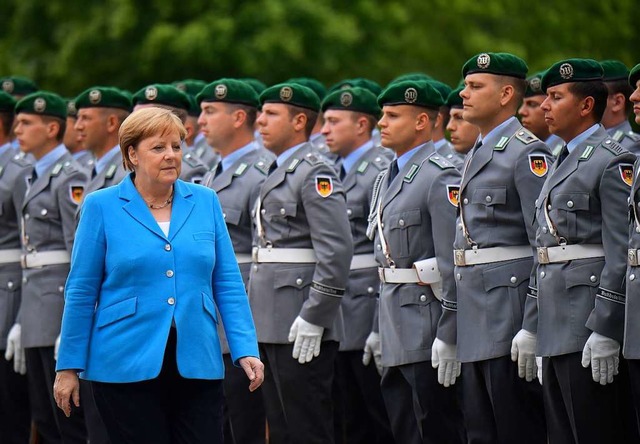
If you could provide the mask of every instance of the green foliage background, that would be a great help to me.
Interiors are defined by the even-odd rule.
[[[640,3],[636,0],[525,1],[521,0],[405,0],[401,1],[338,0],[3,0],[0,16],[0,75],[16,74],[33,78],[40,86],[70,97],[93,85],[111,85],[134,90],[153,82],[168,82],[189,77],[210,81],[224,76],[256,77],[270,85],[294,76],[313,76],[329,85],[343,78],[364,76],[384,84],[397,75],[421,70],[454,86],[459,80],[461,66],[471,56],[482,51],[510,51],[526,59],[532,72],[543,69],[559,59],[569,57],[618,58],[631,67],[640,61]]]

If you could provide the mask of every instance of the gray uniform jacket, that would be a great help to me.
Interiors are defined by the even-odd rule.
[[[620,125],[608,129],[607,132],[611,135],[612,139],[624,147],[624,148],[637,156],[640,155],[640,135],[633,132],[629,122],[625,121]]]
[[[181,169],[181,173],[179,178],[185,181],[200,184],[208,171],[207,166],[198,158],[192,153],[187,153],[182,156]]]
[[[20,250],[20,242],[19,214],[26,189],[26,177],[30,176],[32,168],[30,161],[10,147],[0,155],[0,250]],[[20,303],[21,276],[22,270],[19,262],[0,264],[0,350],[6,349],[6,341],[8,332],[15,321]]]
[[[288,334],[292,323],[298,315],[308,322],[325,328],[322,340],[341,340],[341,324],[340,305],[348,277],[353,248],[344,192],[334,170],[313,152],[314,148],[309,142],[299,148],[265,180],[260,191],[261,219],[265,234],[263,239],[256,237],[253,243],[262,247],[271,245],[275,248],[314,248],[317,263],[262,263],[252,265],[249,282],[249,296],[259,341],[263,343],[288,344]],[[332,192],[326,197],[322,197],[321,192],[332,186]]]
[[[120,152],[117,152],[109,162],[105,168],[92,179],[88,183],[85,191],[85,195],[97,190],[110,187],[110,186],[117,185],[122,179],[128,175],[128,172],[124,169],[122,161],[122,156]]]
[[[465,155],[458,153],[450,142],[445,140],[445,143],[436,149],[437,153],[438,153],[444,157],[451,163],[461,172],[464,165],[465,159]]]
[[[626,282],[626,292],[625,323],[623,349],[624,356],[628,359],[640,359],[640,266],[637,265],[638,255],[636,250],[634,255],[628,255],[636,260],[635,264],[629,264],[627,269]],[[636,160],[634,167],[634,177],[629,204],[630,215],[629,238],[629,249],[638,250],[640,247],[640,215],[640,180],[638,176],[640,169],[640,160]]]
[[[21,212],[24,235],[22,239],[23,253],[66,250],[71,255],[75,229],[75,214],[87,180],[85,169],[72,158],[71,154],[65,152],[43,175],[39,176],[26,192]],[[58,264],[23,270],[22,299],[17,321],[22,325],[22,344],[25,348],[53,346],[59,333],[63,307],[63,294],[68,273],[70,268],[69,264]]]
[[[442,277],[442,296],[444,300],[451,299],[455,289],[453,274],[453,256],[452,245],[455,233],[456,204],[449,194],[459,186],[460,174],[453,165],[436,152],[432,141],[420,147],[389,185],[386,175],[381,179],[379,197],[372,203],[374,207],[372,216],[377,218],[378,210],[381,201],[381,226],[389,249],[389,253],[397,268],[412,268],[414,262],[435,257]],[[379,315],[379,327],[382,355],[382,365],[388,367],[431,360],[431,348],[440,322],[446,323],[443,314],[443,308],[428,285],[384,283],[381,287]],[[383,252],[380,236],[375,228],[375,257],[381,267],[390,267]]]
[[[368,223],[367,219],[370,212],[372,195],[371,190],[378,174],[387,168],[393,156],[393,151],[380,147],[372,147],[358,159],[343,181],[343,186],[346,193],[347,207],[347,214],[349,218],[354,247],[354,253],[359,255],[366,254],[373,256],[374,247],[372,242],[366,235]],[[340,345],[340,351],[363,350],[367,336],[371,331],[376,311],[380,285],[377,267],[365,269],[353,270],[349,272],[349,281],[342,302],[342,311],[344,319],[344,337]]]
[[[202,139],[198,140],[191,151],[191,153],[205,164],[208,168],[212,168],[217,165],[220,160],[220,155],[212,148],[208,145],[205,138],[200,138]]]
[[[216,191],[223,211],[223,215],[236,255],[241,254],[250,256],[252,251],[252,237],[253,233],[252,220],[252,213],[261,185],[267,177],[269,168],[275,159],[275,155],[264,149],[257,149],[242,156],[216,178],[212,172],[207,173],[202,184]],[[240,263],[239,267],[246,288],[248,284],[251,263]],[[224,353],[230,353],[221,321],[218,326],[218,331],[222,347]]]
[[[90,171],[91,171],[95,164],[95,158],[92,152],[91,152],[87,150],[81,154],[74,158],[79,164]]]
[[[467,158],[460,189],[460,206],[469,236],[478,248],[532,246],[535,239],[534,217],[535,211],[535,200],[539,194],[551,164],[551,155],[547,146],[512,118],[502,130],[484,139],[481,147],[474,149]],[[535,273],[533,247],[532,257],[456,268],[457,298],[457,326],[457,355],[462,362],[474,362],[504,356],[510,353],[512,339],[522,326],[528,286],[534,287]],[[459,218],[454,245],[455,249],[471,249]],[[449,331],[440,338],[447,343],[455,337],[454,331]]]
[[[541,247],[558,246],[558,240],[550,233],[544,211],[546,204],[550,220],[557,229],[557,235],[565,239],[567,244],[598,244],[603,246],[605,256],[566,262],[539,265],[537,284],[538,329],[537,352],[539,356],[554,356],[582,351],[585,343],[592,331],[621,342],[623,337],[625,298],[625,279],[628,238],[628,200],[635,156],[613,141],[601,126],[596,132],[575,148],[559,166],[554,165],[536,203],[536,219],[537,223],[536,246]]]

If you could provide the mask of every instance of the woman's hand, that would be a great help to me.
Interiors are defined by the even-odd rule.
[[[256,390],[263,383],[264,379],[264,365],[259,358],[247,356],[239,359],[239,364],[244,370],[246,374],[250,381],[249,390],[252,392]]]
[[[54,398],[58,407],[69,417],[71,413],[70,399],[72,399],[75,406],[80,407],[80,390],[79,379],[75,370],[63,370],[58,372],[57,372],[53,388],[54,394]]]

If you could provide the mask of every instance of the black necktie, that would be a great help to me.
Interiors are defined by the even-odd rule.
[[[569,154],[569,153],[567,145],[563,145],[563,146],[558,156],[558,165],[559,165],[566,159]]]
[[[271,175],[277,168],[277,163],[275,160],[270,166],[268,171],[268,175]]]
[[[222,162],[220,161],[217,166],[215,171],[214,178],[220,175],[223,171]]]
[[[32,174],[29,181],[29,186],[33,185],[37,179],[38,177],[38,175],[36,169],[34,168],[32,172]]]
[[[398,163],[397,165],[397,160],[394,159],[390,164],[389,166],[388,175],[388,184],[390,185],[399,172]]]
[[[340,168],[339,177],[341,181],[343,181],[347,174],[345,169],[343,165],[341,165]]]
[[[95,178],[97,174],[97,169],[96,171],[95,165],[92,169],[91,175],[91,179],[94,179]]]

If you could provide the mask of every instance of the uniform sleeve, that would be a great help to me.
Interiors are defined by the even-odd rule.
[[[533,142],[518,160],[515,171],[515,181],[516,189],[520,199],[521,209],[529,242],[531,246],[533,255],[533,264],[530,277],[529,286],[525,303],[522,328],[532,333],[536,333],[538,312],[537,307],[537,289],[536,276],[538,264],[537,251],[535,241],[537,226],[535,221],[536,207],[535,202],[539,197],[543,185],[549,174],[549,169],[554,159],[544,142]],[[541,176],[534,174],[531,162],[531,156],[543,156],[546,160],[546,172]]]
[[[599,184],[602,224],[602,240],[605,256],[605,264],[600,277],[600,286],[596,295],[595,305],[587,321],[586,326],[593,331],[622,343],[623,337],[625,305],[625,281],[628,239],[628,204],[627,200],[630,194],[630,185],[623,180],[621,170],[622,164],[633,165],[636,157],[628,152],[617,157],[608,165],[603,174]]]
[[[61,339],[57,365],[57,370],[73,369],[84,370],[86,365],[95,308],[104,276],[104,269],[106,250],[106,242],[102,209],[99,203],[91,196],[87,196],[83,205],[71,259],[71,267],[65,290],[65,301],[61,331]]]
[[[231,240],[224,219],[220,203],[216,194],[212,192],[213,200],[213,215],[215,227],[215,264],[212,275],[212,285],[214,298],[224,326],[225,333],[233,361],[237,366],[237,362],[241,357],[250,356],[259,357],[256,332],[244,284],[235,256]]]
[[[76,226],[76,213],[78,208],[78,204],[72,197],[72,186],[82,186],[84,191],[87,184],[87,175],[81,171],[74,171],[63,184],[56,189],[56,198],[58,202],[58,206],[60,213],[60,217],[65,244],[67,251],[71,252],[73,248]]]
[[[456,168],[449,168],[442,171],[433,182],[428,194],[428,206],[431,218],[432,231],[431,235],[433,239],[435,254],[442,280],[442,314],[438,324],[437,337],[448,344],[456,344],[457,328],[457,300],[454,270],[453,245],[456,232],[456,219],[457,207],[451,200],[449,195],[451,187],[458,187],[460,183],[460,174]]]
[[[306,321],[319,326],[330,328],[338,311],[348,278],[353,251],[353,243],[350,225],[347,214],[345,194],[342,187],[333,170],[326,165],[322,164],[313,167],[306,178],[301,191],[301,198],[309,226],[311,239],[317,260],[312,283],[308,298],[304,303],[299,315]],[[322,197],[316,190],[316,180],[318,176],[329,176],[333,183],[333,191],[328,197]]]

